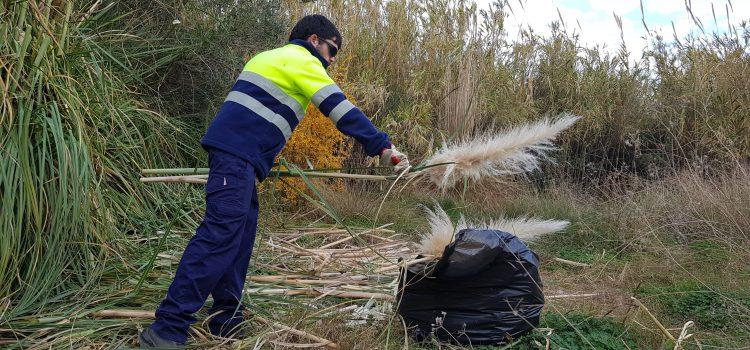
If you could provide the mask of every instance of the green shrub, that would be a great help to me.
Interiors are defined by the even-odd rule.
[[[197,133],[203,133],[206,122],[211,120],[247,60],[258,52],[276,47],[285,42],[289,20],[282,15],[280,0],[260,0],[238,1],[231,0],[187,1],[165,1],[129,0],[116,3],[115,11],[123,16],[114,26],[137,36],[140,40],[135,40],[122,48],[131,57],[140,53],[138,63],[146,68],[154,64],[161,65],[160,69],[146,69],[147,74],[137,81],[130,81],[143,90],[145,99],[153,107],[170,116],[195,118]],[[153,54],[141,54],[145,51]]]

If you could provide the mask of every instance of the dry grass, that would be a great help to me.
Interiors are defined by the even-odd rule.
[[[647,210],[635,209],[642,217],[644,225],[663,228],[663,230],[672,234],[682,242],[688,242],[696,240],[714,240],[745,253],[750,253],[747,247],[750,242],[750,174],[746,168],[741,168],[729,174],[720,176],[705,176],[696,172],[683,172],[671,179],[646,185],[643,190],[628,197],[628,203],[649,203]]]
[[[400,194],[394,192],[384,199],[383,194],[389,188],[387,183],[374,184],[378,188],[367,190],[357,185],[346,184],[344,189],[330,187],[322,185],[318,188],[329,205],[348,222],[354,224],[375,227],[385,223],[394,223],[394,228],[400,232],[410,234],[426,232],[427,227],[423,218],[423,214],[419,207],[419,203],[427,202],[432,194],[428,192],[423,192],[419,190],[412,192],[405,191]]]
[[[641,285],[669,286],[686,281],[695,281],[707,291],[715,290],[740,304],[728,291],[748,290],[747,280],[736,278],[748,259],[747,238],[749,177],[746,170],[720,177],[705,178],[695,173],[684,173],[659,182],[643,184],[629,193],[604,196],[595,189],[584,190],[564,183],[541,193],[517,188],[510,192],[484,192],[487,197],[509,196],[480,212],[467,209],[460,197],[447,194],[439,198],[449,210],[434,217],[449,233],[454,230],[448,214],[468,210],[477,222],[503,213],[565,218],[573,222],[566,233],[551,233],[531,245],[540,254],[546,295],[595,294],[589,297],[550,299],[546,310],[548,314],[602,316],[607,314],[639,336],[638,345],[644,348],[660,348],[664,339],[648,316],[633,307],[630,296],[639,293]],[[346,349],[371,349],[422,348],[405,340],[402,327],[389,308],[379,309],[386,301],[376,301],[374,310],[384,311],[385,319],[371,319],[359,325],[345,325],[356,318],[352,306],[361,307],[367,304],[367,299],[335,298],[333,294],[345,291],[391,293],[392,274],[365,284],[347,277],[378,268],[378,258],[370,252],[364,254],[373,264],[359,265],[353,253],[354,241],[324,249],[320,248],[348,236],[345,232],[317,223],[308,228],[262,226],[261,242],[253,261],[256,271],[249,278],[253,284],[248,290],[251,309],[265,318],[331,341]],[[251,347],[260,340],[267,348],[282,349],[314,342],[287,332],[277,332],[260,322],[250,321],[249,326],[255,336],[238,343],[211,338],[199,324],[194,331],[194,343],[205,348],[229,348],[242,345]],[[369,192],[327,192],[326,197],[347,222],[367,222],[359,231],[369,228],[382,198]],[[387,202],[380,215],[399,218],[406,227],[425,227],[427,219],[417,208],[418,203],[431,204],[431,197],[412,192],[403,192]],[[679,328],[693,316],[674,316],[660,303],[663,294],[638,295],[640,299],[676,338]],[[692,329],[699,341],[716,344],[718,335],[722,337],[725,345],[750,339],[750,333],[740,324],[728,335],[699,325]],[[725,244],[730,253],[721,256],[719,261],[711,260],[692,248],[690,243],[707,239]],[[137,326],[129,321],[111,321],[109,326],[116,327],[120,344],[132,347]],[[169,267],[156,270],[153,279],[165,288],[170,271]],[[402,238],[417,242],[419,230],[397,230]],[[553,261],[557,257],[587,263],[589,267],[571,266]],[[73,339],[62,332],[46,340],[60,344]],[[586,330],[578,339],[595,339],[597,335]],[[30,329],[22,325],[16,332],[37,336]],[[375,248],[389,243],[367,239]],[[317,221],[315,213],[306,216],[304,222]],[[82,318],[74,323],[73,330],[86,324]],[[159,301],[155,298],[145,303],[145,309]],[[392,238],[394,233],[385,230],[383,237]],[[338,291],[326,295],[331,288]],[[93,342],[104,346],[106,341]],[[85,341],[76,337],[74,343]]]

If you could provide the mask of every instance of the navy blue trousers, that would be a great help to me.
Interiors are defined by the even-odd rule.
[[[203,306],[210,293],[214,302],[209,314],[215,315],[208,321],[211,332],[217,335],[226,335],[242,321],[242,309],[240,302],[256,232],[258,212],[257,191],[255,185],[255,172],[250,163],[231,154],[215,149],[209,149],[210,172],[206,186],[206,208],[205,217],[185,249],[166,297],[156,311],[156,320],[150,328],[163,338],[182,343],[186,342],[189,326],[197,320],[193,315]]]

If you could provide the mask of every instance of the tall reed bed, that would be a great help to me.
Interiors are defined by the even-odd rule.
[[[746,93],[750,79],[748,48],[749,27],[733,27],[729,33],[687,38],[653,37],[645,52],[630,52],[623,44],[615,54],[601,47],[586,47],[564,23],[551,23],[552,35],[543,36],[531,30],[522,30],[518,38],[508,37],[503,22],[516,2],[500,2],[482,11],[469,0],[323,1],[307,3],[285,1],[287,13],[292,21],[307,13],[320,12],[332,17],[341,28],[344,39],[341,62],[335,69],[344,70],[359,101],[373,101],[365,111],[391,132],[395,140],[414,155],[426,153],[444,138],[469,137],[477,131],[506,126],[564,112],[584,116],[577,128],[562,139],[561,165],[549,175],[574,178],[591,177],[606,179],[621,173],[629,173],[651,178],[660,177],[674,168],[697,165],[709,170],[731,165],[750,156],[750,96]]]
[[[155,218],[157,205],[167,206],[168,191],[143,188],[137,181],[137,169],[146,164],[166,164],[175,160],[191,161],[180,151],[192,148],[178,125],[145,108],[123,79],[142,76],[117,48],[127,44],[132,38],[120,31],[106,29],[116,17],[100,2],[60,2],[0,2],[0,110],[0,188],[2,207],[0,211],[0,301],[3,305],[0,323],[46,308],[55,303],[79,300],[92,288],[105,270],[113,270],[107,264],[116,263],[132,247],[126,235],[144,229],[144,220]]]

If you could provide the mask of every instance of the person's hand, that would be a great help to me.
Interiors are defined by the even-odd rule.
[[[389,148],[385,148],[381,151],[380,158],[380,164],[384,166],[387,165],[392,165],[394,168],[394,172],[401,173],[404,169],[408,168],[410,164],[407,155],[398,151],[393,145]]]

